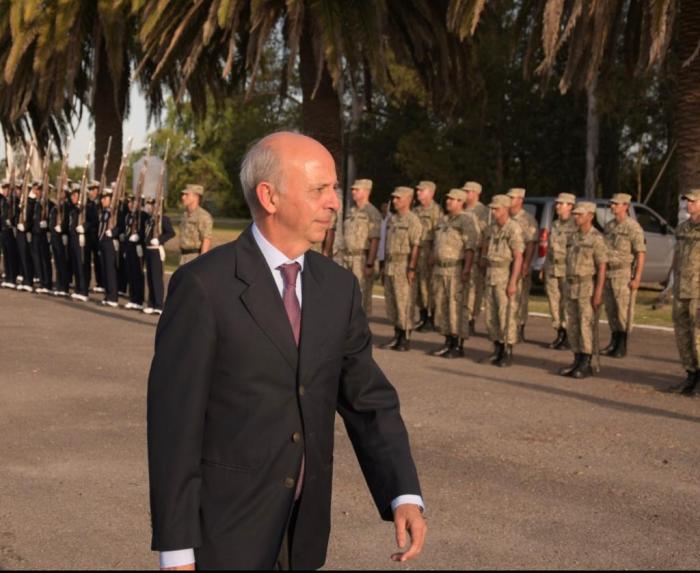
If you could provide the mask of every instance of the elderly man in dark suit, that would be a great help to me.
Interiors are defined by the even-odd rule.
[[[371,338],[358,284],[352,274],[308,248],[323,238],[339,205],[335,189],[337,182],[334,159],[320,143],[303,135],[281,132],[266,137],[251,148],[243,162],[240,179],[255,222],[234,242],[221,246],[180,268],[172,277],[165,309],[158,326],[148,391],[148,435],[153,549],[160,551],[162,568],[238,569],[317,569],[325,562],[330,525],[334,424],[336,410],[342,417],[381,518],[395,522],[397,542],[402,549],[410,535],[410,548],[391,557],[404,562],[420,553],[426,532],[420,487],[396,393],[371,356]]]

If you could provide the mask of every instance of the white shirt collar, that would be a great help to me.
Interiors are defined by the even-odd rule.
[[[253,236],[265,259],[268,265],[271,270],[277,270],[280,265],[295,262],[299,263],[302,273],[304,268],[305,253],[292,260],[283,253],[268,241],[261,232],[254,222],[252,225],[252,230]]]

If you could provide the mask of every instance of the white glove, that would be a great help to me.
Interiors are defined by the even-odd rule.
[[[113,240],[114,248],[116,253],[118,253],[119,252],[120,244],[118,240],[114,239]]]
[[[139,241],[139,235],[136,233],[133,234],[129,236],[129,241],[133,243],[138,243]]]
[[[155,246],[160,246],[160,243],[158,239],[156,238],[154,238],[150,240],[150,245]]]
[[[58,234],[60,234],[62,231],[62,229],[60,225],[56,225],[54,228],[54,231]]]
[[[79,245],[82,249],[85,245],[85,235],[83,234],[79,234],[78,238],[79,240]]]
[[[119,235],[119,241],[124,241],[125,239],[125,235],[126,234],[122,233],[120,234]]]
[[[25,227],[24,224],[20,223],[17,226],[17,230],[21,232],[23,232],[25,231]]]
[[[166,260],[166,254],[165,250],[163,246],[159,246],[159,248],[160,260],[164,263]]]
[[[136,247],[137,256],[140,258],[144,257],[143,256],[143,247],[140,245],[142,244],[137,244]]]
[[[6,221],[5,221],[7,226],[10,227],[11,225],[11,223],[10,219],[6,219]]]
[[[63,235],[62,238],[62,242],[64,246],[68,246],[68,244],[69,240],[67,235]]]
[[[26,235],[26,239],[27,243],[31,243],[32,241],[32,235],[31,233],[27,233]]]
[[[42,229],[46,229],[48,227],[48,223],[45,221],[40,221],[40,228]]]
[[[113,236],[112,231],[108,229],[105,234],[106,234],[107,237],[112,238]]]
[[[76,227],[76,231],[81,234],[84,234],[85,232],[83,225],[79,225]]]

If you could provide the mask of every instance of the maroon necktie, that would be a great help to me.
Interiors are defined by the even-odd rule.
[[[283,293],[283,302],[294,336],[297,347],[299,346],[301,318],[301,311],[299,301],[296,294],[296,283],[299,272],[301,268],[298,262],[280,265],[278,268],[281,272],[284,284]],[[295,493],[295,501],[299,499],[301,493],[304,475],[305,458],[303,456]]]

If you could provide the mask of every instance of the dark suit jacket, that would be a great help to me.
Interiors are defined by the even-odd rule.
[[[281,297],[249,227],[237,241],[219,247],[180,268],[171,279],[166,305],[157,329],[155,354],[150,371],[148,394],[148,436],[153,550],[195,549],[198,568],[271,569],[276,561],[294,497],[293,479],[297,478],[302,456],[305,451],[305,476],[291,550],[291,565],[296,569],[316,569],[324,564],[329,536],[335,411],[342,416],[381,518],[392,520],[390,503],[397,495],[421,493],[396,393],[371,357],[371,334],[362,308],[360,291],[353,275],[319,254],[307,251],[302,279],[302,317],[300,345],[297,349]]]

